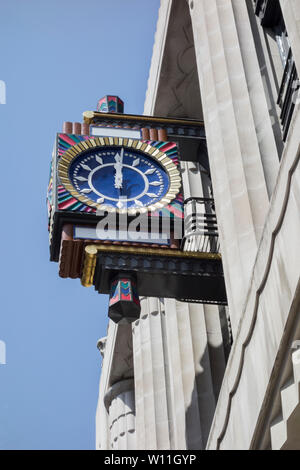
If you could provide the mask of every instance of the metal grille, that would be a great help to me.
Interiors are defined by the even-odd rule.
[[[201,198],[189,198],[184,201],[185,212],[184,235],[181,244],[181,249],[185,251],[212,253],[219,253],[219,237],[214,205],[214,200],[209,198]]]
[[[282,81],[279,93],[277,102],[281,109],[280,117],[283,131],[283,141],[285,141],[287,136],[290,124],[294,110],[296,102],[298,98],[299,86],[299,81],[295,64],[292,54],[291,48],[290,47],[285,67]]]

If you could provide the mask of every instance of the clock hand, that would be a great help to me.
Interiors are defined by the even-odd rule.
[[[124,150],[122,147],[121,152],[120,156],[118,153],[115,155],[115,159],[116,163],[114,165],[115,171],[116,169],[115,178],[115,185],[114,183],[115,188],[121,189],[122,188],[123,178],[122,170],[123,166],[123,158]]]

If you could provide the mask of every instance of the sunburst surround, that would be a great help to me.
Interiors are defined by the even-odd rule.
[[[133,214],[137,212],[156,211],[169,204],[177,195],[181,186],[181,179],[178,169],[167,155],[156,148],[144,142],[137,140],[117,138],[98,138],[85,141],[70,148],[62,157],[58,166],[58,173],[62,183],[69,192],[80,201],[96,209],[109,211],[128,212]]]

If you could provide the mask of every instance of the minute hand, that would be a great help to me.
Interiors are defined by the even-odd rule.
[[[115,171],[116,169],[115,178],[115,188],[121,189],[122,187],[123,177],[122,173],[123,163],[123,158],[124,150],[122,147],[121,152],[120,156],[118,153],[115,155],[115,159],[116,163],[114,165]]]

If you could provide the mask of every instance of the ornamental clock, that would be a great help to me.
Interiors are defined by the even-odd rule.
[[[181,148],[180,157],[183,161],[197,160],[196,150],[205,136],[203,124],[189,120],[123,115],[122,102],[117,97],[107,96],[99,102],[99,112],[90,111],[84,112],[84,124],[65,122],[63,132],[57,134],[51,167],[47,198],[48,204],[50,252],[51,261],[59,261],[59,275],[64,278],[80,278],[83,286],[94,286],[99,293],[110,294],[108,316],[117,323],[134,321],[139,318],[140,310],[139,296],[181,299],[187,301],[226,305],[227,301],[220,255],[217,251],[218,242],[216,224],[213,214],[201,214],[203,229],[201,236],[200,253],[185,251],[185,241],[180,245],[181,233],[184,223],[184,204],[191,201],[183,198],[178,147],[178,140]],[[125,217],[111,217],[105,235],[99,237],[98,222],[107,223],[105,212],[129,215],[128,221]],[[136,214],[145,213],[144,226],[140,219],[132,220]],[[135,230],[140,232],[138,240],[130,235]]]
[[[58,174],[64,187],[76,198],[85,204],[94,208],[111,212],[127,212],[132,215],[138,212],[156,211],[169,204],[177,195],[181,186],[181,179],[177,167],[169,157],[158,149],[144,142],[126,139],[118,139],[118,145],[107,144],[107,139],[95,139],[85,140],[84,151],[81,146],[74,146],[62,156],[58,165]]]

